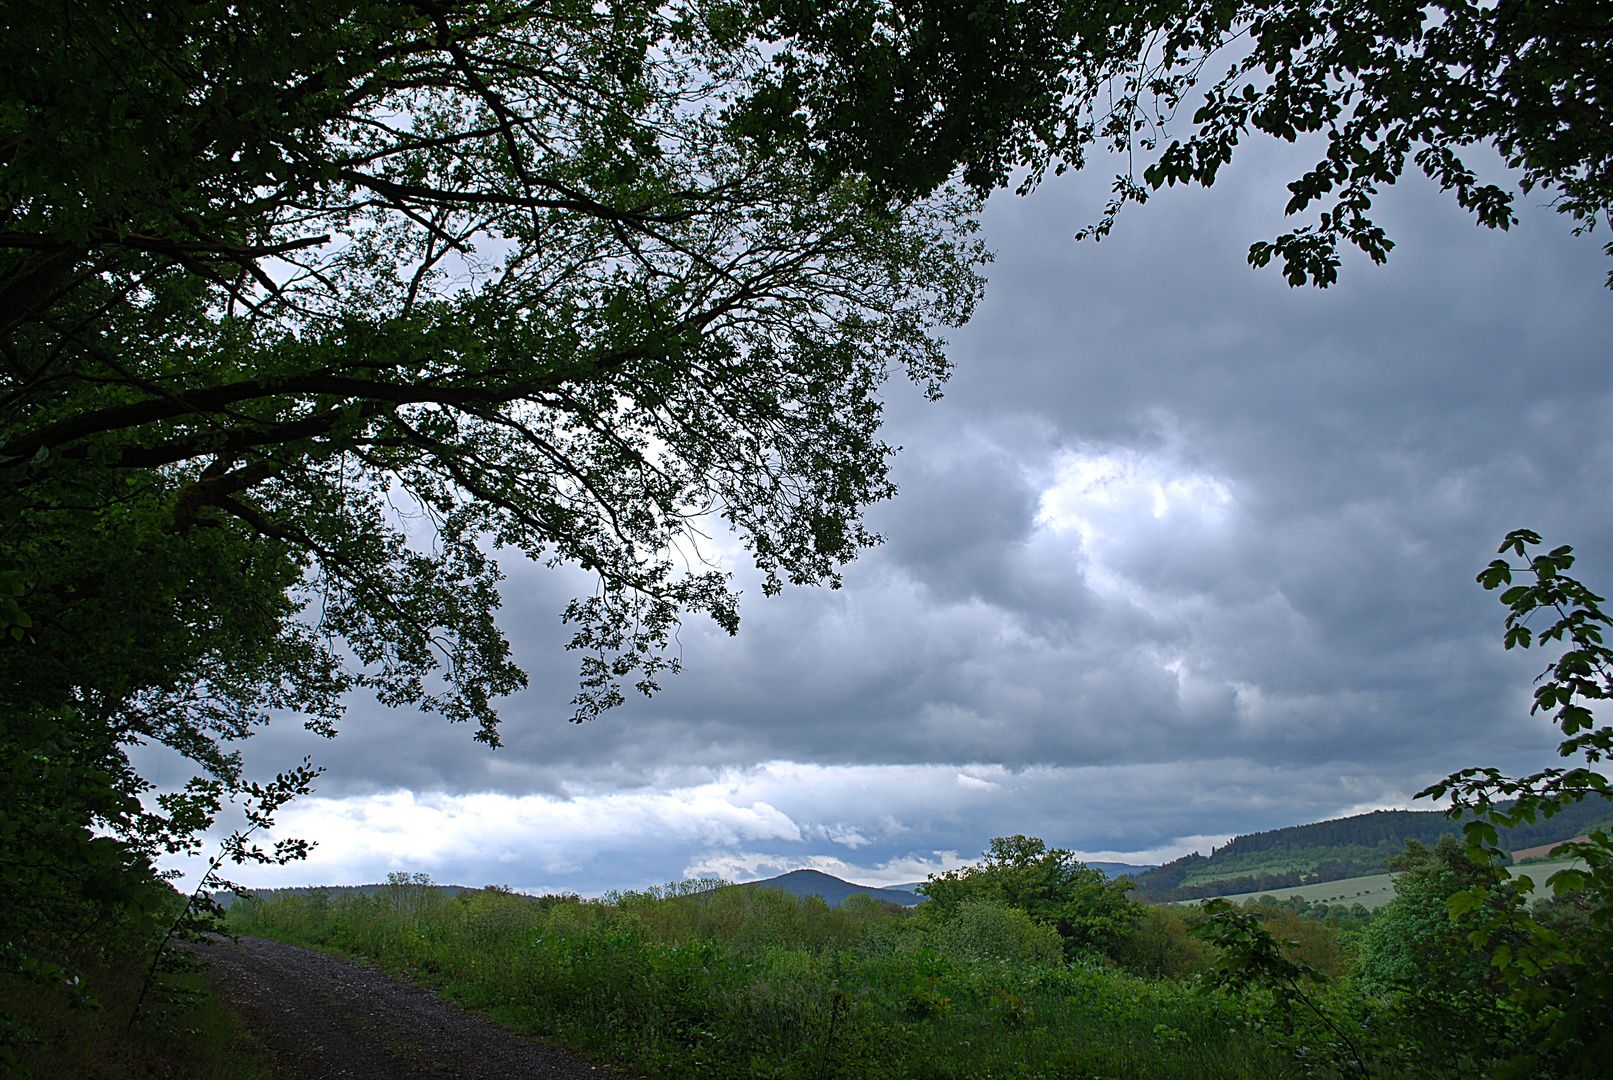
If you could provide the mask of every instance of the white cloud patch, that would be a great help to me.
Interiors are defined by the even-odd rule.
[[[1192,520],[1202,528],[1223,524],[1234,500],[1226,481],[1207,474],[1189,471],[1166,459],[1122,449],[1089,448],[1062,452],[1056,464],[1054,481],[1042,494],[1037,521],[1059,532],[1075,531],[1086,546],[1127,536],[1150,521],[1162,522],[1172,518]]]
[[[1167,552],[1170,559],[1203,559],[1207,549],[1225,542],[1235,509],[1231,483],[1211,474],[1189,468],[1169,454],[1149,454],[1121,447],[1088,446],[1061,452],[1054,458],[1052,482],[1041,491],[1036,523],[1056,536],[1069,536],[1078,542],[1080,567],[1087,585],[1099,596],[1128,602],[1148,611],[1181,604],[1181,597],[1159,589],[1146,575],[1157,559],[1138,559],[1138,554]]]
[[[914,881],[973,859],[992,836],[1025,833],[1106,861],[1155,862],[1226,839],[1230,827],[1207,841],[1202,826],[1254,820],[1280,824],[1303,820],[1338,806],[1384,801],[1390,795],[1371,782],[1315,772],[1307,800],[1294,803],[1261,790],[1271,771],[1228,760],[1208,770],[1182,767],[1005,769],[994,766],[817,766],[786,762],[719,771],[700,783],[671,782],[625,790],[579,790],[568,795],[426,794],[397,791],[298,801],[282,812],[278,835],[313,838],[319,842],[307,863],[241,870],[243,884],[259,887],[310,883],[351,884],[379,881],[390,871],[429,872],[437,881],[470,886],[496,882],[532,891],[574,891],[590,894],[698,875],[750,881],[806,866],[869,885]]]
[[[268,776],[307,753],[328,766],[323,798],[290,811],[287,831],[320,841],[312,863],[263,874],[260,882],[374,881],[391,869],[425,869],[443,880],[597,892],[705,872],[748,878],[811,865],[869,884],[909,881],[977,854],[993,836],[1025,832],[1108,861],[1155,862],[1244,833],[1405,801],[1428,781],[1473,764],[1523,771],[1552,763],[1550,724],[1527,713],[1538,657],[1500,650],[1498,604],[1472,582],[1506,530],[1526,525],[1577,549],[1592,587],[1613,581],[1613,368],[1605,362],[1613,315],[1600,246],[1572,240],[1549,209],[1523,207],[1515,230],[1491,235],[1422,184],[1400,185],[1378,203],[1399,245],[1383,269],[1349,255],[1335,289],[1289,289],[1278,274],[1244,267],[1248,242],[1281,227],[1282,179],[1305,165],[1298,149],[1252,147],[1221,185],[1151,201],[1099,247],[1068,239],[1107,198],[1104,168],[1048,182],[1033,199],[994,198],[984,228],[999,255],[977,320],[950,336],[957,374],[938,405],[893,384],[886,414],[901,497],[871,509],[868,523],[888,540],[847,569],[843,588],[764,597],[733,536],[717,527],[699,553],[736,573],[745,624],[735,639],[696,618],[677,635],[685,673],[591,725],[567,725],[577,664],[557,616],[588,575],[511,565],[501,620],[532,688],[503,705],[505,747],[495,753],[438,719],[357,703],[333,745],[281,723],[245,747],[251,775]],[[160,783],[179,783],[174,765],[149,752]]]

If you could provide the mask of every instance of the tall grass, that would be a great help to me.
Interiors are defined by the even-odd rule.
[[[403,883],[376,896],[314,894],[239,902],[230,913],[234,930],[366,958],[395,973],[415,976],[511,1028],[654,1077],[889,1078],[1264,1078],[1290,1075],[1282,1057],[1266,1046],[1246,1005],[1186,980],[1138,978],[1100,963],[1066,965],[1054,937],[1018,912],[985,904],[969,905],[946,923],[856,896],[840,909],[775,890],[685,887],[585,901],[572,897],[531,898],[488,889],[451,899]]]

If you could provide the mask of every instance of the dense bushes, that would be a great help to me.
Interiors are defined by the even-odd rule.
[[[1059,935],[1070,958],[1093,953],[1112,956],[1134,932],[1144,910],[1125,895],[1134,887],[1128,879],[1111,880],[1101,871],[1086,865],[1065,849],[1049,849],[1041,839],[1020,835],[992,840],[980,863],[932,877],[919,890],[939,912],[949,915],[966,903],[983,900],[1020,910]]]
[[[528,897],[493,888],[451,896],[422,877],[396,876],[377,893],[313,891],[240,901],[229,913],[234,929],[366,958],[427,981],[509,1026],[653,1076],[958,1078],[965,1077],[1399,1077],[1438,1080],[1495,1075],[1529,1052],[1529,1076],[1597,1075],[1572,1045],[1547,1052],[1530,1042],[1534,1022],[1515,1003],[1494,962],[1508,941],[1494,935],[1475,947],[1472,929],[1522,904],[1514,891],[1494,890],[1487,909],[1452,915],[1448,900],[1484,877],[1451,837],[1431,848],[1413,843],[1398,860],[1397,899],[1375,915],[1362,907],[1263,897],[1242,907],[1149,907],[1127,899],[1127,883],[1101,880],[1069,855],[1025,837],[995,841],[982,862],[928,882],[929,902],[908,910],[857,895],[838,908],[783,892],[704,881],[586,901],[574,896]],[[1572,937],[1589,918],[1571,896],[1537,904],[1536,918]]]
[[[1168,978],[1178,978],[1201,973],[1209,968],[1205,946],[1190,933],[1190,927],[1199,921],[1196,909],[1169,909],[1149,906],[1135,925],[1133,932],[1118,944],[1114,958],[1125,969],[1140,975]]]
[[[1363,935],[1359,980],[1364,991],[1380,994],[1405,989],[1423,993],[1462,994],[1489,988],[1494,974],[1491,958],[1494,948],[1476,950],[1466,936],[1485,922],[1485,913],[1473,911],[1452,919],[1447,906],[1450,897],[1460,890],[1486,883],[1481,870],[1468,859],[1465,846],[1453,836],[1442,836],[1432,849],[1415,841],[1408,842],[1406,852],[1390,863],[1401,875],[1396,882],[1396,899]],[[1522,901],[1508,893],[1492,898],[1492,905],[1515,906]]]
[[[185,900],[164,883],[147,878],[144,891],[122,881],[117,905],[91,903],[81,896],[56,893],[42,908],[51,916],[21,936],[29,951],[0,971],[0,1035],[0,1075],[41,1080],[146,1080],[153,1077],[184,1077],[199,1080],[258,1080],[269,1075],[236,1016],[213,997],[189,953],[171,952],[152,970],[158,939],[179,914]]]
[[[240,903],[230,912],[234,928],[374,959],[392,971],[415,973],[504,1023],[655,1076],[948,1078],[969,1076],[1274,1077],[1290,1075],[1288,1062],[1258,1034],[1258,1008],[1182,980],[1140,978],[1090,954],[1075,965],[1065,962],[1062,937],[1024,912],[985,898],[962,901],[951,911],[927,904],[912,912],[853,896],[841,909],[776,891],[732,888],[674,889],[591,902],[571,897],[530,898],[484,890],[448,900],[430,892],[288,896]]]
[[[949,918],[922,920],[934,927],[927,939],[943,954],[979,961],[996,961],[1048,966],[1057,965],[1064,955],[1064,942],[1055,930],[1038,923],[1023,911],[987,899],[961,903]],[[919,916],[940,914],[938,909],[920,909]]]
[[[39,1024],[65,1031],[100,1005],[94,985],[121,982],[121,973],[143,955],[148,966],[160,928],[174,921],[173,890],[158,878],[152,864],[152,822],[134,795],[139,789],[112,738],[85,729],[71,709],[25,716],[0,709],[0,1075],[51,1042]]]
[[[34,1080],[142,1080],[183,1077],[187,1080],[269,1080],[271,1074],[259,1048],[245,1032],[238,1017],[211,994],[201,973],[193,971],[164,973],[156,991],[145,996],[140,1021],[131,1028],[128,1023],[147,971],[139,957],[124,955],[86,968],[79,988],[99,1006],[86,1009],[65,990],[21,981],[14,976],[0,976],[0,1006],[10,1012],[28,1037],[13,1048],[15,1056],[10,1066],[0,1066],[0,1076],[13,1075]]]

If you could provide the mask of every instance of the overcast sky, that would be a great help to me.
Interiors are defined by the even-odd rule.
[[[248,884],[358,883],[408,869],[444,882],[591,893],[713,873],[741,881],[812,865],[863,883],[900,883],[977,856],[992,836],[1025,832],[1094,857],[1151,864],[1249,832],[1411,802],[1420,786],[1464,765],[1545,766],[1555,743],[1545,720],[1527,716],[1530,681],[1543,661],[1500,650],[1501,606],[1472,582],[1507,530],[1526,525],[1580,549],[1588,581],[1613,589],[1610,524],[1613,299],[1600,235],[1579,239],[1534,196],[1509,234],[1481,230],[1419,177],[1384,195],[1380,216],[1398,244],[1386,268],[1349,257],[1334,289],[1289,289],[1277,271],[1245,266],[1248,243],[1281,232],[1284,188],[1304,157],[1255,144],[1210,192],[1173,190],[1126,214],[1101,245],[1071,239],[1101,209],[1109,182],[1102,169],[989,203],[984,231],[997,256],[984,306],[950,344],[957,371],[940,404],[893,383],[887,413],[901,496],[870,514],[889,542],[851,567],[842,590],[792,590],[768,600],[739,564],[744,625],[734,640],[697,621],[680,634],[685,669],[658,694],[582,727],[565,722],[577,675],[557,615],[579,579],[510,564],[503,621],[533,686],[503,707],[505,748],[491,752],[442,720],[355,701],[338,740],[326,744],[289,723],[272,726],[246,747],[254,771],[274,771],[309,753],[328,768],[316,796],[283,813],[284,831],[319,842],[309,863],[241,874]],[[174,783],[180,764],[172,754],[147,759],[161,782]]]

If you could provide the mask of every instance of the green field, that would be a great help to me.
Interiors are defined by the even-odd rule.
[[[1182,879],[1181,886],[1194,886],[1242,877],[1257,877],[1261,875],[1312,874],[1327,868],[1335,875],[1341,870],[1364,873],[1383,864],[1384,858],[1398,854],[1403,850],[1403,843],[1386,843],[1377,846],[1359,845],[1337,846],[1297,846],[1230,854],[1220,852],[1189,870]]]
[[[1281,899],[1300,898],[1312,903],[1347,904],[1359,903],[1371,910],[1384,906],[1394,898],[1393,886],[1394,874],[1383,873],[1333,881],[1265,891],[1227,895],[1225,898],[1238,903],[1268,895]]]
[[[1224,898],[1239,903],[1267,895],[1281,899],[1300,898],[1312,903],[1359,903],[1371,910],[1382,907],[1394,898],[1393,883],[1395,875],[1384,873],[1253,893],[1229,894]],[[1576,865],[1576,860],[1555,860],[1547,862],[1534,863],[1512,868],[1513,876],[1528,876],[1539,893],[1547,878],[1556,871]]]
[[[1190,978],[1137,975],[1097,956],[1067,958],[1059,935],[1016,910],[985,903],[964,904],[951,918],[938,919],[931,903],[910,910],[855,896],[840,908],[780,891],[730,888],[687,893],[673,889],[586,902],[574,897],[532,898],[485,890],[450,899],[424,888],[378,893],[279,895],[239,900],[229,911],[232,929],[362,959],[392,973],[419,980],[510,1028],[652,1078],[701,1077],[711,1080],[850,1080],[873,1076],[905,1080],[1065,1080],[1076,1076],[1127,1080],[1302,1080],[1298,1052],[1273,1035],[1265,997],[1212,993]],[[1208,967],[1179,915],[1159,910],[1138,930],[1140,945],[1177,946],[1196,972]],[[1312,925],[1316,946],[1337,961],[1329,930]]]

